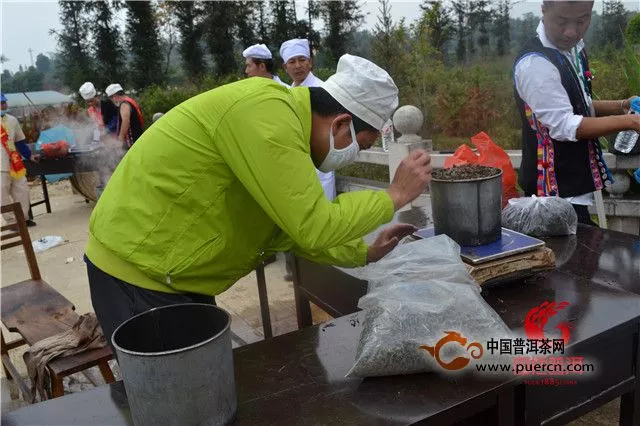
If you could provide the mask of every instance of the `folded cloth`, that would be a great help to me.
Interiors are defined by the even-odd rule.
[[[74,355],[89,350],[105,347],[107,343],[94,313],[88,313],[79,317],[76,323],[68,330],[37,342],[25,352],[24,359],[31,382],[31,403],[35,402],[36,390],[43,400],[50,397],[50,390],[46,388],[45,384],[50,382],[47,364],[56,358]]]

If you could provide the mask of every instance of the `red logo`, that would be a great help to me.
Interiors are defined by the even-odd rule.
[[[527,338],[533,340],[546,339],[544,330],[549,318],[554,316],[561,310],[568,306],[568,302],[561,302],[559,303],[546,301],[535,307],[528,312],[525,318],[524,327]],[[562,322],[555,327],[561,331],[563,340],[565,345],[568,343],[573,326],[567,322]]]

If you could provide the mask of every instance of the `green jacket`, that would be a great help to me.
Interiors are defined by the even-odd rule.
[[[325,196],[310,156],[311,111],[308,88],[288,89],[269,79],[250,78],[203,93],[178,105],[147,129],[127,153],[115,171],[92,213],[86,254],[90,261],[107,273],[133,285],[162,292],[186,292],[210,295],[219,294],[256,267],[260,261],[278,251],[292,251],[301,256],[317,262],[349,267],[365,265],[367,257],[367,246],[361,238],[393,218],[393,203],[386,191],[362,191],[343,194],[330,203]]]

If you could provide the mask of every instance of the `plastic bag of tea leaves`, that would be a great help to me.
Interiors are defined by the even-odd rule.
[[[502,211],[502,226],[515,231],[533,236],[544,237],[571,235],[576,234],[577,224],[578,221],[576,212],[570,202],[559,197],[539,197],[533,196],[529,197],[518,198],[509,200],[507,205]]]
[[[347,376],[364,377],[408,374],[442,370],[444,365],[459,357],[468,358],[469,345],[477,341],[484,347],[491,338],[499,339],[510,337],[510,331],[499,316],[481,297],[479,287],[468,274],[465,266],[461,260],[459,246],[448,237],[442,235],[399,246],[384,258],[366,268],[362,275],[369,280],[369,292],[359,300],[359,307],[365,311],[355,362]],[[455,340],[460,344],[444,346],[446,350],[435,352],[442,338]]]

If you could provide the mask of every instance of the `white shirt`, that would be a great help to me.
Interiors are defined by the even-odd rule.
[[[8,141],[7,145],[10,151],[16,151],[15,142],[24,140],[25,136],[17,118],[9,114],[5,114],[1,119],[1,124],[7,132],[8,136]],[[0,147],[0,172],[10,172],[10,159],[4,147]]]
[[[294,82],[292,83],[292,87],[320,87],[324,82],[320,79],[315,76],[311,71],[308,75],[303,82],[299,84],[299,85]]]
[[[546,57],[538,54],[531,54],[522,58],[515,66],[514,75],[516,90],[523,101],[527,103],[540,123],[548,128],[550,137],[558,141],[577,142],[576,132],[584,117],[573,113],[573,107],[567,93],[562,84],[560,72]],[[563,51],[559,49],[547,38],[542,20],[536,30],[543,47],[557,50],[566,57],[573,66],[579,68],[580,76],[585,74],[581,61],[576,61],[576,55],[584,49],[584,43],[581,39],[578,44],[569,51]],[[592,193],[572,197],[566,197],[572,204],[592,205]],[[591,98],[588,94],[583,79],[578,77],[586,101],[593,115],[593,103]]]
[[[335,172],[331,172],[325,173],[320,171],[316,169],[317,174],[320,181],[324,190],[326,197],[331,201],[336,197],[335,176]],[[320,79],[314,76],[311,71],[305,79],[299,86],[310,87],[318,87],[322,85],[323,81]],[[297,87],[294,81],[293,87]]]
[[[273,74],[272,79],[273,80],[278,83],[288,88],[292,87],[291,86],[283,82],[277,75]]]

